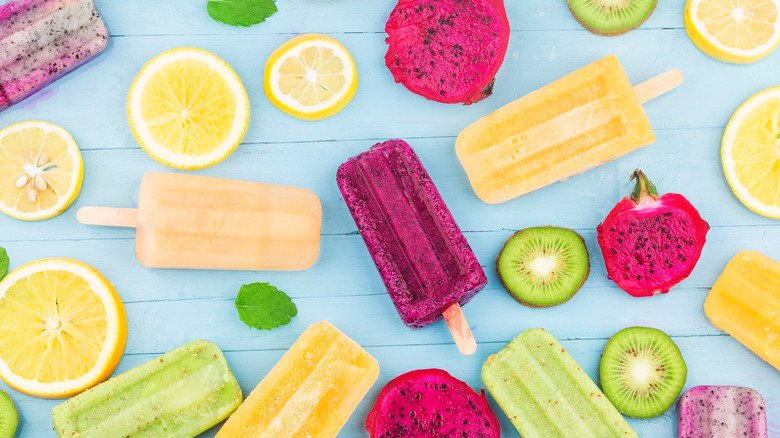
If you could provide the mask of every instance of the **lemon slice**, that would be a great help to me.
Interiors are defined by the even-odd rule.
[[[692,42],[707,55],[722,61],[734,63],[751,63],[759,60],[773,51],[780,41],[780,0],[688,0],[684,14],[684,20],[687,32]]]
[[[127,333],[124,307],[113,286],[95,269],[81,262],[67,259],[45,259],[26,264],[12,272],[0,282],[0,378],[14,388],[29,395],[46,398],[64,398],[84,391],[109,377],[118,363],[123,352]]]
[[[137,75],[129,91],[127,111],[130,125],[139,144],[150,156],[162,164],[180,169],[198,169],[213,165],[223,160],[233,152],[240,143],[246,131],[249,120],[249,100],[240,79],[227,63],[211,53],[201,49],[183,47],[167,51],[150,60]]]
[[[745,102],[733,115],[726,128],[722,144],[722,161],[726,177],[732,189],[741,202],[756,213],[772,218],[780,218],[780,87],[774,87],[756,94]]]
[[[266,62],[264,84],[265,91],[270,101],[280,109],[293,116],[308,120],[317,120],[332,116],[340,111],[352,100],[357,88],[358,80],[355,62],[347,50],[336,39],[320,34],[306,34],[291,39],[276,49]]]
[[[79,149],[70,134],[61,127],[40,121],[27,121],[8,126],[0,132],[0,211],[18,219],[27,220],[42,220],[62,214],[74,201],[80,192],[83,178],[83,162]]]

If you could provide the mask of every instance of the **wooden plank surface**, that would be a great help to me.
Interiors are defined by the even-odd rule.
[[[339,436],[364,437],[363,420],[384,383],[401,373],[415,368],[440,367],[479,388],[481,362],[525,328],[544,327],[560,339],[587,372],[596,379],[599,357],[608,337],[627,325],[660,327],[675,338],[690,368],[686,388],[701,384],[749,385],[764,394],[770,419],[770,436],[780,436],[780,383],[778,372],[709,323],[701,307],[707,292],[727,262],[739,249],[754,249],[780,260],[780,223],[752,213],[733,196],[723,176],[720,160],[720,136],[733,111],[753,93],[779,84],[780,54],[775,54],[753,65],[739,66],[716,62],[698,51],[687,38],[682,21],[685,0],[661,0],[653,16],[640,29],[616,38],[597,37],[582,29],[571,16],[563,0],[506,0],[512,31],[509,49],[492,97],[469,107],[428,102],[394,83],[384,64],[384,23],[395,2],[391,0],[279,0],[280,12],[265,23],[242,30],[214,22],[205,14],[205,0],[96,0],[113,34],[109,49],[98,59],[20,105],[0,113],[0,128],[22,120],[41,119],[68,128],[83,151],[86,171],[83,192],[66,214],[45,222],[27,223],[0,216],[0,245],[8,250],[12,268],[41,257],[71,257],[92,264],[113,282],[126,304],[129,330],[127,346],[117,374],[195,338],[207,338],[222,347],[246,394],[252,389],[310,323],[326,318],[367,348],[380,361],[380,378]],[[322,249],[318,263],[308,271],[296,273],[146,270],[134,258],[134,230],[82,226],[74,220],[80,206],[135,207],[142,174],[153,171],[174,171],[156,163],[138,147],[128,126],[125,107],[128,85],[145,61],[163,51],[180,45],[207,48],[230,63],[243,80],[251,101],[251,123],[243,144],[224,162],[194,174],[294,185],[314,190],[323,202]],[[683,86],[645,105],[657,138],[656,143],[597,169],[504,204],[487,206],[474,195],[454,153],[454,137],[466,124],[610,52],[617,55],[635,85],[673,67],[685,74]],[[489,286],[463,309],[479,344],[474,357],[459,356],[443,321],[421,330],[407,329],[397,316],[335,184],[335,170],[344,160],[387,138],[405,138],[416,150],[488,273]],[[618,200],[630,191],[629,174],[637,166],[646,172],[662,192],[684,193],[712,226],[702,257],[691,277],[667,295],[646,299],[632,299],[607,279],[594,230]],[[360,84],[356,97],[342,113],[323,121],[307,122],[292,118],[273,107],[262,92],[262,67],[272,50],[296,33],[317,32],[332,34],[350,50],[358,64]],[[532,309],[516,304],[500,286],[492,263],[503,242],[518,228],[549,224],[568,227],[582,233],[591,255],[591,278],[570,302],[551,309]],[[241,284],[269,281],[293,297],[300,312],[290,325],[270,332],[251,330],[239,321],[232,303]],[[52,436],[50,409],[59,402],[26,397],[2,384],[21,410],[21,438]],[[676,436],[676,407],[654,420],[629,420],[642,438]],[[494,403],[506,438],[518,436]]]

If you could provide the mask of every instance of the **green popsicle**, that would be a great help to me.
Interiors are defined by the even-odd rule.
[[[488,358],[482,369],[482,379],[488,389],[523,438],[609,438],[613,437],[636,438],[637,435],[601,391],[557,340],[547,331],[538,328],[527,330],[519,335],[496,354]]]
[[[191,342],[109,380],[55,407],[52,411],[55,431],[59,437],[99,438],[112,437],[177,438],[194,437],[228,417],[242,402],[241,390],[220,349],[214,344],[203,340]]]

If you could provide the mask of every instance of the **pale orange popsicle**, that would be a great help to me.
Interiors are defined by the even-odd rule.
[[[780,370],[780,263],[758,252],[747,250],[738,253],[728,264],[714,285],[705,301],[704,308],[706,314],[714,326],[728,333],[771,365]]]
[[[275,270],[288,271],[308,269],[318,259],[322,205],[315,194],[303,188],[179,174],[149,173],[142,179],[138,209],[122,209],[87,207],[78,210],[78,220],[84,224],[136,227],[136,257],[144,266],[152,268],[216,269],[237,270]]]
[[[635,150],[654,141],[654,135],[641,104],[679,85],[683,79],[679,70],[672,70],[633,88],[616,56],[609,55],[509,104],[465,128],[456,139],[456,152],[477,195],[484,201],[490,203],[501,203],[578,174]]]
[[[215,438],[326,438],[335,437],[378,377],[379,368],[376,360],[352,340],[325,320],[311,325],[230,417]]]

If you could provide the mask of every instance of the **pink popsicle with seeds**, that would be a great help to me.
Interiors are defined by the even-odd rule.
[[[108,47],[109,33],[101,16],[92,0],[15,0],[0,6],[0,111],[23,100],[59,78],[93,59]]]

